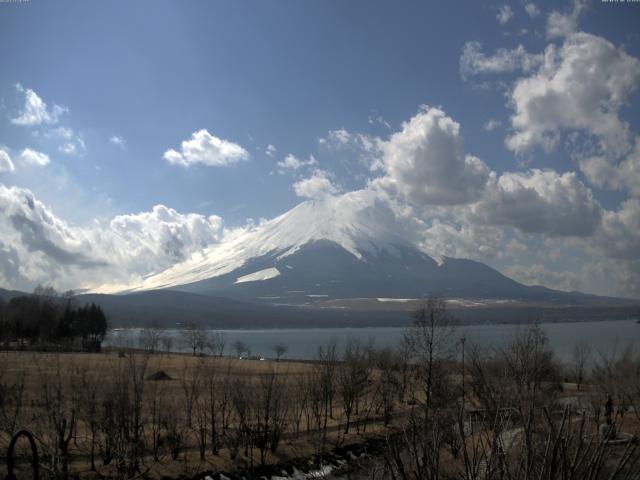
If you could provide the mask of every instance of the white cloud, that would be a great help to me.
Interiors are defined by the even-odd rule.
[[[563,271],[554,271],[541,264],[524,264],[516,264],[507,268],[505,273],[513,279],[527,285],[540,285],[551,288],[567,291],[575,291],[583,288],[582,275],[573,272]]]
[[[50,129],[44,134],[48,137],[53,138],[61,138],[67,140],[71,140],[75,134],[71,128],[61,126],[54,128]]]
[[[493,119],[489,119],[483,126],[484,130],[489,132],[493,131],[499,127],[500,127],[502,123],[498,120]]]
[[[49,164],[50,162],[48,155],[30,148],[25,148],[20,154],[18,158],[22,162],[26,164],[36,166],[43,167]]]
[[[401,131],[393,134],[382,146],[383,155],[382,162],[386,176],[374,182],[380,186],[413,204],[420,205],[451,205],[468,203],[477,200],[481,195],[487,183],[489,171],[486,165],[476,157],[464,154],[464,147],[459,124],[449,117],[440,109],[424,107],[409,121],[403,123]]]
[[[500,7],[496,16],[496,18],[501,25],[505,24],[512,18],[514,14],[513,10],[510,6],[505,4]]]
[[[34,272],[54,278],[61,269],[70,266],[82,268],[105,265],[103,261],[92,258],[93,245],[82,233],[75,231],[54,215],[28,190],[15,187],[8,188],[0,184],[0,221],[4,237],[14,249],[14,252],[19,252],[20,264],[14,267],[19,270],[13,273],[17,276],[28,276]]]
[[[580,168],[592,184],[600,188],[607,188],[613,190],[627,190],[629,194],[635,197],[640,197],[640,137],[636,137],[635,146],[628,156],[618,163],[614,163],[604,156],[596,156],[584,158],[579,161]]]
[[[76,155],[78,152],[75,144],[68,142],[58,147],[58,150],[63,153],[69,155]]]
[[[327,137],[322,137],[318,140],[320,145],[333,150],[350,149],[367,153],[375,153],[379,151],[380,141],[377,137],[373,137],[365,134],[356,133],[352,133],[345,129],[329,130]]]
[[[9,173],[14,171],[15,169],[14,165],[8,153],[4,150],[0,148],[0,173]]]
[[[540,233],[552,236],[588,236],[593,234],[599,226],[602,214],[602,210],[589,188],[579,181],[575,173],[569,172],[562,174],[549,170],[534,169],[526,173],[507,172],[496,178],[492,177],[491,184],[487,189],[487,194],[481,201],[469,207],[469,219],[475,223],[487,225],[512,226],[526,233]]]
[[[317,199],[336,194],[339,192],[338,188],[332,184],[328,172],[318,169],[309,177],[301,180],[292,185],[297,196],[305,198]]]
[[[10,119],[13,124],[25,126],[35,126],[45,124],[53,124],[57,123],[60,116],[68,110],[58,105],[54,105],[50,110],[46,103],[38,96],[36,92],[31,89],[24,89],[20,84],[16,84],[16,88],[19,92],[24,94],[24,104],[23,108],[16,117]]]
[[[84,228],[73,226],[60,219],[28,190],[0,185],[0,228],[3,233],[0,243],[0,279],[2,285],[28,289],[39,283],[49,284],[55,280],[55,286],[61,289],[100,285],[107,282],[127,284],[131,279],[137,279],[154,272],[163,270],[207,246],[220,240],[223,233],[221,218],[215,215],[207,216],[192,213],[183,214],[162,205],[157,205],[149,212],[116,216],[106,225],[96,222]]]
[[[615,284],[615,288],[610,289],[618,294],[622,293],[636,298],[640,298],[640,247],[640,199],[632,198],[624,201],[619,209],[615,211],[605,211],[601,225],[593,237],[585,240],[586,247],[592,254],[594,271],[608,279],[609,283]]]
[[[312,166],[317,164],[317,162],[313,155],[309,155],[309,159],[305,160],[300,159],[291,154],[290,154],[276,164],[280,173],[283,173],[287,170],[296,170],[302,167],[307,166]]]
[[[334,130],[329,130],[327,137],[323,137],[319,139],[319,143],[326,146],[336,148],[344,147],[354,142],[357,136],[354,135],[345,129],[338,129]]]
[[[627,101],[640,80],[640,62],[603,38],[584,33],[576,33],[568,36],[560,48],[551,45],[546,48],[544,65],[534,75],[518,80],[510,94],[510,102],[516,113],[510,118],[514,133],[506,139],[507,147],[519,154],[537,145],[549,151],[558,143],[562,129],[583,131],[598,138],[602,149],[618,155],[628,150],[628,124],[619,118],[618,111]]]
[[[149,212],[116,216],[109,224],[109,230],[115,235],[111,241],[115,243],[124,261],[131,263],[135,271],[143,273],[161,270],[219,240],[222,234],[222,218],[216,215],[206,216],[194,213],[182,214],[171,208],[161,205],[157,205]]]
[[[532,3],[527,3],[525,6],[525,10],[529,17],[534,18],[540,15],[540,10],[536,4]]]
[[[203,129],[193,133],[191,138],[182,142],[180,152],[172,149],[167,150],[164,154],[164,159],[173,164],[181,165],[186,167],[199,163],[210,166],[228,166],[238,162],[249,159],[249,153],[242,146],[224,139],[219,138],[210,134],[207,130]]]
[[[454,258],[468,258],[482,261],[493,260],[501,257],[505,238],[505,234],[503,230],[495,227],[475,224],[467,222],[458,223],[451,218],[445,219],[435,218],[431,220],[431,224],[423,233],[422,249],[435,258],[446,256]]]
[[[541,65],[543,61],[543,54],[529,54],[521,44],[514,49],[499,48],[493,55],[487,55],[482,52],[482,46],[480,42],[468,42],[464,45],[460,61],[460,70],[461,76],[465,79],[472,75],[495,73],[501,73],[521,71],[526,73]]]
[[[125,139],[122,136],[114,135],[109,138],[109,142],[120,147],[124,147],[126,143]]]
[[[630,261],[634,261],[640,268],[640,199],[635,198],[625,200],[617,211],[606,211],[603,217],[601,227],[591,241],[591,244],[601,250],[609,257],[621,260]]]
[[[380,160],[382,140],[380,138],[360,133],[352,133],[345,129],[330,130],[326,137],[322,137],[318,139],[319,144],[330,151],[335,152],[349,152],[356,155],[359,162],[372,170],[380,169],[381,165]]]
[[[274,144],[269,144],[266,148],[265,152],[268,156],[273,157],[274,157],[277,151],[277,149]]]
[[[554,38],[563,37],[577,31],[578,27],[578,19],[586,7],[586,0],[574,0],[571,12],[563,13],[556,10],[551,12],[547,19],[547,37],[551,39]]]

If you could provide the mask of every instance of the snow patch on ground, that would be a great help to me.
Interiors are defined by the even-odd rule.
[[[265,281],[277,277],[281,274],[278,269],[274,267],[270,267],[244,276],[239,277],[234,283],[235,284],[258,281]]]
[[[377,298],[378,303],[379,302],[397,302],[404,303],[417,300],[418,299],[412,298]]]

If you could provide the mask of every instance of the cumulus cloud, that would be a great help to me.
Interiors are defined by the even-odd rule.
[[[15,169],[14,165],[11,159],[9,154],[4,150],[0,148],[0,173],[9,173],[14,171]]]
[[[468,203],[477,200],[485,189],[489,175],[489,171],[486,165],[476,157],[464,154],[464,147],[459,124],[445,114],[441,109],[424,107],[410,120],[402,124],[402,130],[393,134],[382,146],[382,164],[387,176],[376,180],[376,184],[410,202],[419,205],[451,205]]]
[[[602,210],[589,188],[579,181],[574,171],[560,174],[551,170],[542,170],[534,169],[525,173],[507,172],[492,180],[485,197],[479,202],[469,207],[470,218],[474,223],[492,225],[511,226],[527,233],[541,233],[553,236],[588,236],[594,233],[598,227],[602,216]]]
[[[48,155],[30,148],[25,148],[20,154],[18,158],[23,163],[28,165],[32,165],[40,167],[43,167],[49,164],[50,162]]]
[[[636,198],[632,198],[624,201],[619,209],[615,211],[606,211],[600,228],[591,240],[591,245],[595,246],[609,257],[621,260],[630,261],[634,261],[640,265],[640,257],[638,253],[640,250],[640,199]]]
[[[162,205],[155,205],[150,212],[115,216],[107,225],[97,222],[85,227],[72,226],[59,218],[28,190],[15,187],[6,187],[0,184],[0,228],[3,234],[0,244],[0,281],[15,288],[31,288],[38,283],[50,283],[54,281],[59,288],[74,288],[99,285],[106,282],[127,284],[132,278],[138,278],[162,270],[215,242],[219,241],[223,234],[222,219],[214,215],[208,216],[192,213],[183,214]]]
[[[547,24],[546,29],[548,38],[554,38],[563,37],[577,31],[579,18],[586,7],[586,0],[573,0],[573,9],[569,12],[562,12],[555,10],[551,12],[547,19]]]
[[[509,5],[505,4],[500,7],[496,16],[496,18],[501,25],[505,24],[512,18],[514,14],[513,10]]]
[[[460,70],[461,76],[465,79],[473,75],[503,73],[521,71],[527,73],[542,64],[543,58],[543,54],[534,54],[528,53],[524,47],[520,45],[514,49],[507,49],[503,48],[497,49],[495,53],[491,55],[485,54],[482,50],[482,43],[475,41],[465,43],[460,60]]]
[[[625,190],[631,195],[635,197],[640,197],[640,137],[637,136],[633,150],[621,162],[617,163],[612,162],[609,158],[602,156],[595,156],[583,158],[579,162],[581,170],[592,184],[600,188],[605,188],[613,190]]]
[[[640,81],[640,61],[603,38],[585,33],[576,33],[568,36],[560,48],[551,45],[546,48],[544,63],[535,74],[518,80],[510,93],[510,102],[515,112],[510,120],[514,131],[506,140],[507,147],[519,154],[536,145],[549,151],[559,142],[559,130],[563,129],[584,131],[599,138],[602,149],[621,154],[628,148],[628,124],[620,119],[618,113]]]
[[[241,146],[228,140],[222,139],[210,134],[205,128],[193,133],[191,138],[182,142],[180,152],[173,149],[167,150],[164,154],[164,159],[170,163],[187,167],[198,163],[210,166],[228,166],[249,158],[249,153]]]
[[[106,262],[93,258],[89,253],[94,249],[88,239],[82,235],[75,232],[49,211],[43,203],[37,200],[33,194],[28,190],[15,187],[8,188],[0,184],[0,214],[2,218],[3,230],[9,236],[17,236],[19,240],[18,244],[28,252],[45,256],[58,266],[76,266],[80,267],[103,266]],[[28,258],[22,259],[28,262]]]
[[[296,157],[292,154],[289,154],[282,160],[277,163],[279,173],[283,173],[287,170],[297,170],[302,167],[307,166],[312,166],[317,164],[317,162],[313,155],[310,155],[307,160],[300,159]]]
[[[297,196],[305,198],[317,199],[326,197],[338,193],[339,189],[333,184],[327,171],[316,169],[312,175],[297,182],[293,186],[295,192]]]
[[[109,231],[114,235],[109,241],[116,244],[118,250],[123,257],[122,261],[129,262],[136,272],[147,273],[164,269],[211,244],[220,240],[222,233],[222,218],[215,215],[208,216],[192,213],[183,214],[163,205],[155,205],[151,211],[117,216],[109,222]]]
[[[66,108],[55,104],[50,109],[47,105],[35,91],[31,89],[26,89],[17,83],[16,88],[19,93],[24,95],[24,105],[22,109],[15,118],[11,118],[11,122],[16,125],[27,126],[34,126],[46,124],[53,124],[57,123],[60,116],[68,110]]]
[[[591,252],[594,259],[597,259],[592,267],[596,272],[612,279],[617,285],[615,290],[631,296],[640,297],[640,246],[640,199],[632,198],[624,201],[617,210],[605,211],[600,227],[591,238],[585,240],[586,249]]]
[[[431,219],[430,227],[423,229],[421,248],[437,260],[443,257],[462,258],[468,258],[482,261],[495,260],[501,257],[504,250],[503,246],[506,236],[504,230],[491,226],[474,224],[470,222],[460,221],[461,217],[451,218],[440,218],[436,217]]]

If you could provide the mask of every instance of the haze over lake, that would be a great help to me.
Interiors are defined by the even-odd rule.
[[[319,347],[335,339],[340,350],[348,339],[352,338],[366,342],[371,339],[377,347],[396,347],[402,339],[406,329],[402,327],[370,327],[368,328],[272,329],[248,330],[216,330],[225,334],[226,342],[225,354],[232,354],[231,346],[235,340],[240,340],[249,346],[252,355],[268,358],[275,357],[273,346],[277,344],[284,344],[289,348],[285,358],[294,359],[313,359]],[[600,354],[607,355],[617,348],[618,352],[629,345],[640,345],[640,324],[632,320],[587,322],[543,323],[541,325],[558,357],[563,360],[570,360],[576,343],[584,341],[592,347],[595,357]],[[518,330],[527,327],[520,325],[493,324],[495,325],[470,325],[457,327],[453,334],[459,338],[466,337],[468,346],[473,343],[482,347],[499,347],[506,344]],[[137,346],[142,329],[115,329],[108,336],[104,345],[126,345]],[[181,344],[180,329],[169,329],[165,331],[174,338],[172,350],[182,352],[190,350]]]

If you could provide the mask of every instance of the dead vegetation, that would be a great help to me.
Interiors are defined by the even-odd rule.
[[[521,330],[504,348],[481,351],[458,337],[441,300],[432,299],[415,312],[415,322],[398,350],[377,350],[371,345],[351,340],[340,352],[334,343],[321,347],[314,362],[240,360],[221,356],[225,339],[218,338],[208,346],[196,329],[185,332],[183,341],[189,344],[192,355],[166,354],[161,336],[145,335],[145,349],[97,354],[14,352],[0,352],[0,455],[4,455],[12,434],[22,428],[33,432],[40,452],[41,472],[51,478],[106,476],[120,478],[193,475],[205,471],[253,471],[263,465],[301,457],[318,460],[333,446],[359,442],[372,434],[383,438],[386,446],[369,477],[399,479],[572,479],[629,478],[637,470],[640,453],[632,437],[639,432],[640,419],[640,353],[630,348],[591,360],[585,347],[577,351],[572,365],[559,366],[542,330],[536,326]],[[247,351],[243,345],[233,347],[239,357]],[[603,408],[609,395],[613,407]]]

